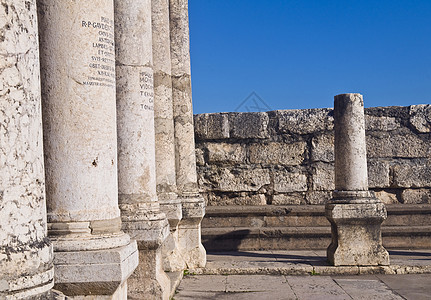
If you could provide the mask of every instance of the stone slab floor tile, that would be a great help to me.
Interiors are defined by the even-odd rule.
[[[311,262],[320,261],[325,258],[320,257],[314,252],[316,251],[306,250],[271,250],[271,252],[274,256],[278,263],[279,262],[294,263],[298,263],[311,264]]]
[[[391,264],[396,265],[422,266],[431,265],[431,249],[426,249],[424,250],[389,250]]]
[[[396,300],[400,300],[405,299],[394,292],[386,285],[377,278],[373,279],[362,279],[362,277],[356,277],[355,279],[351,279],[335,278],[335,281],[348,295],[354,299],[371,299],[369,300],[378,299]]]
[[[331,277],[325,276],[286,276],[287,281],[290,286],[298,299],[311,299],[316,300],[320,299],[325,300],[332,299],[330,300],[352,299]]]
[[[431,274],[410,274],[406,275],[375,275],[391,289],[406,299],[422,300],[423,299],[431,299]]]
[[[199,276],[185,276],[177,289],[178,292],[184,292],[182,291],[193,292],[226,292],[227,276],[217,275],[201,275]]]

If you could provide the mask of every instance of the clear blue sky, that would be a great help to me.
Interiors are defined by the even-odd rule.
[[[431,104],[431,0],[373,0],[306,1],[271,0],[189,0],[189,10],[191,45],[192,79],[194,113],[234,111],[247,96],[254,91],[273,109],[292,109],[333,107],[333,95],[349,92],[363,93],[366,107],[400,105]]]

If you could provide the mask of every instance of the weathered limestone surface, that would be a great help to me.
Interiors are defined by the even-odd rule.
[[[124,283],[138,263],[136,242],[131,242],[129,236],[121,231],[120,211],[118,207],[116,113],[115,89],[114,8],[112,0],[102,0],[94,2],[70,2],[47,0],[39,0],[38,5],[41,61],[42,103],[44,123],[44,147],[45,155],[49,233],[54,245],[55,280],[57,289],[72,297],[89,294],[96,295],[114,295],[124,288]],[[103,258],[98,265],[93,263],[95,257]],[[95,274],[107,274],[102,277]],[[73,261],[67,258],[74,256]]]
[[[0,299],[22,299],[27,297],[40,298],[46,297],[53,285],[52,247],[47,237],[44,167],[43,158],[41,104],[39,77],[39,58],[36,5],[35,1],[23,1],[1,0],[0,13],[0,138],[0,293]]]
[[[325,214],[331,224],[332,241],[327,250],[328,261],[335,266],[352,265],[389,265],[389,253],[382,247],[381,224],[388,216],[384,204],[368,191],[367,161],[366,154],[364,107],[362,95],[358,94],[342,94],[334,97],[334,116],[335,188],[332,199],[325,204]]]
[[[188,10],[188,0],[170,0],[169,3],[171,58],[173,109],[175,132],[176,174],[177,191],[182,203],[182,219],[179,224],[179,243],[183,257],[188,267],[204,266],[206,262],[206,253],[201,243],[201,229],[200,224],[205,213],[205,203],[198,190],[197,180],[193,117],[192,106],[190,56],[189,41]]]
[[[177,194],[175,163],[175,133],[173,117],[172,86],[170,48],[169,0],[151,0],[152,8],[152,40],[153,60],[154,82],[154,109],[155,143],[156,179],[156,188],[161,210],[165,213],[168,219],[170,227],[170,233],[167,239],[163,245],[163,263],[165,271],[182,271],[186,266],[179,250],[178,239],[178,224],[182,217],[182,206]]]
[[[139,265],[128,281],[128,294],[130,299],[168,299],[170,291],[170,282],[162,267],[162,259],[161,246],[169,233],[169,226],[165,214],[161,213],[156,191],[155,135],[154,122],[154,81],[152,53],[151,0],[138,1],[134,0],[115,1],[115,34],[116,56],[117,104],[118,161],[119,200],[124,230],[137,240],[139,251]]]
[[[330,199],[334,184],[334,152],[333,109],[308,109],[298,110],[275,111],[263,113],[219,113],[195,115],[196,154],[199,184],[208,205],[234,205],[299,204],[321,204]],[[429,105],[418,105],[409,107],[381,107],[365,109],[365,122],[367,149],[368,179],[369,188],[379,194],[379,199],[386,203],[427,203],[431,201],[427,196],[431,191],[429,168],[431,157],[431,132],[427,131],[429,124]],[[306,175],[306,189],[302,184],[283,192],[274,190],[276,177],[271,175],[279,168],[283,169],[298,181],[297,175]],[[237,120],[255,120],[246,126]],[[269,174],[269,182],[260,174]],[[267,199],[264,201],[250,201],[250,199]],[[231,180],[227,180],[227,174],[231,174]]]

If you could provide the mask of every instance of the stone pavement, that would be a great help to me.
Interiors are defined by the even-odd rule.
[[[310,251],[260,251],[209,253],[207,267],[194,270],[189,270],[179,286],[173,299],[177,300],[186,299],[300,299],[431,299],[431,254],[431,250],[390,250],[391,266],[387,267],[343,267],[335,268],[326,265],[324,250]]]

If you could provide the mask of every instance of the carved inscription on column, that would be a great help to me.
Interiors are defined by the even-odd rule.
[[[86,20],[82,20],[80,26],[89,30],[98,31],[95,40],[91,42],[92,48],[89,54],[91,58],[89,65],[91,72],[87,75],[87,80],[83,82],[84,85],[101,86],[106,86],[111,88],[115,88],[115,56],[114,33],[114,22],[111,18],[101,17],[99,21]]]
[[[141,71],[139,74],[140,95],[143,101],[144,102],[140,104],[141,108],[145,110],[149,110],[153,111],[154,109],[154,99],[153,80],[153,76],[152,72]]]

